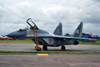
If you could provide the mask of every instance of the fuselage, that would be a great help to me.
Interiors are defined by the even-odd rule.
[[[39,45],[44,45],[58,47],[56,46],[67,45],[71,45],[72,44],[77,45],[79,42],[72,39],[68,39],[60,38],[46,37],[40,37],[38,38],[39,40]],[[37,30],[35,30],[39,37],[39,35],[42,35],[54,36],[58,36],[60,35],[56,35],[52,33],[47,33],[49,32],[39,29]],[[34,36],[33,32],[30,30],[28,30],[27,36],[31,36],[31,37]],[[35,43],[35,38],[34,37],[32,39]],[[62,35],[61,34],[61,36],[62,36]],[[66,37],[67,37],[67,36],[66,35]]]
[[[74,40],[70,39],[57,38],[45,37],[40,37],[38,38],[39,42],[39,45],[44,45],[58,47],[56,46],[67,45],[74,44]],[[34,33],[30,30],[32,29],[27,28],[29,29],[20,29],[17,31],[11,33],[7,35],[8,37],[17,38],[31,38],[34,42],[35,43]],[[60,35],[56,35],[52,33],[47,33],[49,32],[39,29],[35,29],[36,32],[38,36],[41,35],[47,35],[54,36],[58,36]]]

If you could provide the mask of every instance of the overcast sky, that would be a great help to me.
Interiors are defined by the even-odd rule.
[[[36,23],[39,28],[47,31],[53,33],[55,29],[59,22],[62,22],[63,28],[63,34],[68,33],[72,34],[82,20],[83,24],[83,31],[84,33],[88,33],[92,32],[91,33],[100,35],[100,0],[0,0],[0,34],[3,35],[7,34],[11,32],[16,31],[16,30],[26,28],[24,27],[28,26],[26,22],[26,21],[28,18],[32,18],[32,20]]]

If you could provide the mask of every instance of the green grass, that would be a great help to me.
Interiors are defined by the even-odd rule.
[[[71,52],[59,51],[0,51],[0,53],[60,53],[73,54],[100,54],[100,52]]]
[[[79,44],[94,44],[92,45],[96,44],[94,45],[100,45],[100,40],[99,40],[95,42],[79,42]]]
[[[31,40],[0,40],[0,43],[27,43],[25,44],[30,43],[35,43]]]
[[[28,44],[31,43],[35,43],[31,40],[0,40],[0,43],[24,43]],[[99,40],[97,41],[95,42],[97,43],[91,42],[79,42],[79,44],[93,44],[100,45],[100,40]]]

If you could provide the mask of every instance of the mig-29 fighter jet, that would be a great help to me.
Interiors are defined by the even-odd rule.
[[[48,50],[47,47],[49,46],[56,47],[61,46],[61,51],[65,51],[65,46],[63,45],[71,45],[71,44],[75,45],[79,44],[80,39],[81,40],[85,40],[83,39],[88,40],[90,39],[85,38],[81,38],[82,34],[83,23],[81,22],[77,28],[71,36],[63,36],[62,33],[62,25],[61,21],[55,30],[53,34],[51,33],[49,33],[46,31],[39,29],[35,23],[33,22],[31,18],[30,18],[26,21],[30,27],[30,29],[29,30],[21,29],[17,31],[11,33],[6,36],[14,38],[19,38],[23,37],[30,38],[33,40],[36,45],[35,49],[38,51],[41,51],[41,47],[40,49],[39,45],[43,45],[43,50]]]

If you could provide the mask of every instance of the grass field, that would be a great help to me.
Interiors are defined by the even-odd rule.
[[[74,54],[100,54],[100,52],[72,52],[60,51],[0,51],[0,53],[61,53]]]
[[[27,43],[25,44],[31,43],[35,43],[31,40],[0,40],[0,43]]]
[[[0,40],[0,43],[24,43],[28,44],[31,43],[35,43],[31,40]],[[79,42],[79,44],[91,44],[100,45],[100,40],[96,41],[95,43],[93,42]]]
[[[79,44],[94,44],[92,45],[96,44],[94,45],[100,45],[100,40],[99,40],[95,42],[79,42]]]

